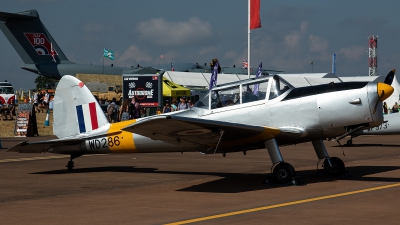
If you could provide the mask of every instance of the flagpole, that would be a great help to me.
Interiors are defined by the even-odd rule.
[[[250,1],[252,0],[248,0],[248,68],[247,66],[248,74],[248,78],[250,78],[250,70],[251,66],[249,65],[251,65],[250,60]]]
[[[104,55],[103,58],[103,63],[102,74],[104,74]]]

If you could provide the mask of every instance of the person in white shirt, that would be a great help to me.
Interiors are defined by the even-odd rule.
[[[48,105],[49,101],[49,95],[48,90],[46,90],[44,98],[44,104]]]

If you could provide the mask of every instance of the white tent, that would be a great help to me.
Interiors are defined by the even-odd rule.
[[[208,88],[209,86],[209,82],[211,77],[211,73],[206,73],[188,72],[184,72],[166,71],[163,76],[175,83],[179,84],[186,87],[193,87]],[[218,74],[217,84],[221,84],[240,81],[241,80],[248,79],[248,75],[225,74]],[[251,78],[255,77],[255,75],[250,75]]]

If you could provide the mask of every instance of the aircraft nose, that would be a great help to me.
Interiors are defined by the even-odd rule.
[[[385,83],[379,82],[378,81],[377,86],[378,96],[380,101],[384,101],[386,99],[391,96],[391,95],[394,91],[394,88],[390,85]]]

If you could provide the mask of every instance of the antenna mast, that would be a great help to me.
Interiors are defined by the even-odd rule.
[[[376,76],[378,75],[377,66],[377,40],[378,36],[373,35],[368,37],[369,41],[369,48],[368,52],[369,56],[369,76]]]

